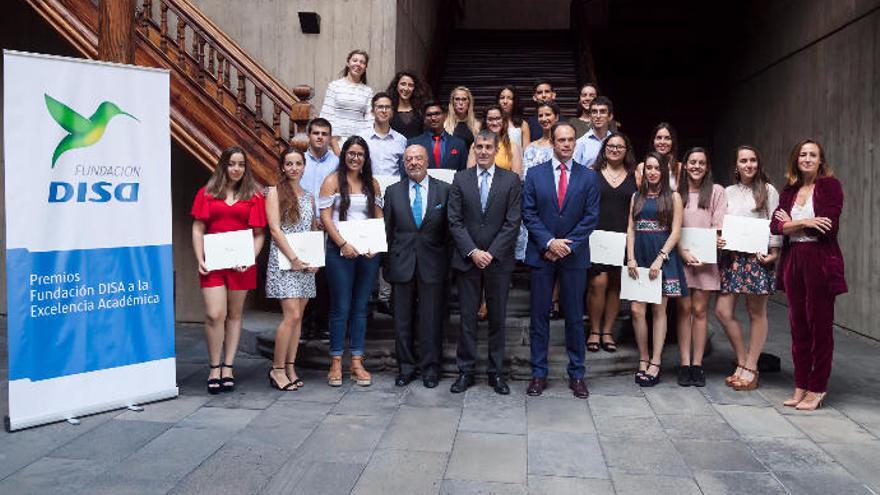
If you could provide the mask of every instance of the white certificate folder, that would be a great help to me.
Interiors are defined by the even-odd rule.
[[[624,266],[624,256],[626,248],[626,233],[600,230],[595,230],[590,236],[589,243],[591,263],[618,266]]]
[[[289,245],[296,256],[310,268],[317,268],[325,266],[325,242],[324,233],[319,231],[311,231],[307,232],[302,232],[286,234],[285,236]],[[277,251],[279,269],[283,270],[292,270],[291,261],[278,249]]]
[[[729,215],[725,215],[722,232],[722,237],[725,241],[725,250],[754,254],[757,253],[767,255],[770,232],[770,221],[766,219]]]
[[[341,237],[355,248],[359,254],[387,252],[388,249],[386,237],[385,224],[383,219],[371,219],[347,221],[339,222],[337,226],[338,231]]]
[[[634,280],[630,277],[628,269],[621,270],[621,290],[620,295],[621,299],[655,304],[659,304],[662,299],[662,272],[653,280],[649,280],[649,269],[641,267],[637,268],[638,274],[638,278]]]
[[[457,171],[450,169],[428,169],[427,174],[433,178],[443,181],[447,183],[451,184]]]
[[[248,267],[255,264],[255,259],[253,234],[251,229],[204,235],[204,248],[206,268],[211,271],[215,270],[226,269],[242,266]]]
[[[713,264],[717,264],[717,230],[708,228],[682,228],[682,234],[680,242],[682,248],[686,249],[702,263]]]

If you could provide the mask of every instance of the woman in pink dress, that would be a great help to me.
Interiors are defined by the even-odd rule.
[[[708,309],[711,293],[720,290],[720,277],[717,264],[704,262],[680,244],[678,249],[685,264],[684,270],[689,294],[678,300],[678,339],[680,355],[678,382],[679,386],[705,386],[705,375],[701,364],[707,339]],[[708,154],[704,148],[696,147],[689,150],[684,157],[684,176],[679,188],[683,204],[683,228],[702,228],[721,229],[727,205],[724,188],[713,182]]]

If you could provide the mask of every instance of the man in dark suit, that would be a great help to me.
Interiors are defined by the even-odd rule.
[[[587,398],[589,394],[584,378],[585,337],[582,316],[590,257],[588,238],[597,225],[600,195],[596,173],[572,160],[575,143],[575,129],[568,123],[557,123],[550,129],[554,153],[551,160],[530,169],[525,181],[522,204],[522,217],[529,234],[525,263],[531,267],[531,322],[530,335],[532,378],[527,389],[528,395],[541,395],[546,386],[548,371],[549,319],[554,281],[559,277],[561,304],[565,318],[565,338],[568,357],[569,386],[576,397]]]
[[[428,158],[428,169],[440,168],[460,171],[466,168],[468,151],[463,140],[450,134],[444,130],[444,122],[446,118],[446,110],[440,102],[435,100],[430,100],[423,104],[422,109],[425,121],[426,132],[407,141],[407,146],[414,144],[419,144],[427,150]],[[401,178],[405,173],[404,166],[401,162]]]
[[[450,185],[427,176],[428,153],[422,145],[409,145],[403,153],[407,178],[387,187],[384,200],[384,217],[388,247],[385,270],[386,278],[392,285],[393,313],[399,373],[395,382],[397,386],[405,386],[415,378],[417,368],[421,371],[424,387],[435,388],[439,381],[440,362],[442,355],[442,335],[449,262],[449,231],[447,225],[447,203]],[[418,331],[420,358],[417,365],[414,349],[414,308],[418,313]]]
[[[496,167],[494,163],[499,138],[491,131],[483,130],[476,135],[473,147],[478,165],[457,173],[450,190],[448,211],[449,227],[454,243],[452,266],[456,273],[461,316],[461,327],[457,350],[458,378],[451,388],[452,393],[463,392],[474,383],[474,368],[476,359],[477,315],[484,289],[488,310],[489,332],[489,361],[487,369],[490,384],[498,394],[510,394],[504,377],[505,335],[504,329],[510,279],[515,264],[514,251],[521,218],[521,189],[519,177],[515,173]]]

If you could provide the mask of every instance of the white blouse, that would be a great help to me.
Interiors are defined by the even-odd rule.
[[[767,196],[766,209],[759,211],[755,211],[756,205],[752,191],[750,187],[740,184],[736,184],[729,186],[725,189],[727,200],[727,214],[731,215],[764,219],[770,219],[770,217],[779,205],[779,194],[773,185],[768,183],[766,184],[767,190]],[[769,248],[777,248],[781,246],[783,238],[782,236],[771,234],[769,240]]]
[[[349,137],[373,125],[373,117],[370,109],[373,90],[365,84],[351,82],[344,78],[340,78],[331,82],[328,86],[320,113],[320,117],[327,119],[332,125],[332,135],[340,137],[340,145]]]
[[[798,205],[796,202],[792,205],[791,214],[792,220],[802,220],[815,218],[813,203],[812,193],[807,199],[803,206]],[[802,229],[799,234],[794,234],[789,237],[790,242],[817,242],[819,238],[812,236],[806,235]]]
[[[349,194],[350,202],[347,214],[347,221],[354,220],[362,220],[370,218],[368,214],[367,201],[367,196],[364,194]],[[321,196],[318,201],[318,206],[321,210],[332,207],[332,219],[334,224],[338,225],[339,219],[339,206],[341,203],[341,196],[338,192],[330,196]],[[375,203],[377,207],[382,208],[384,204],[382,197],[376,196]]]

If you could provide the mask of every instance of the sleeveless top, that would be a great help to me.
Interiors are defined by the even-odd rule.
[[[597,230],[603,230],[617,232],[626,232],[628,227],[630,202],[632,197],[637,192],[637,187],[634,173],[626,171],[626,177],[616,188],[611,186],[602,172],[598,171],[600,182],[600,206]]]

